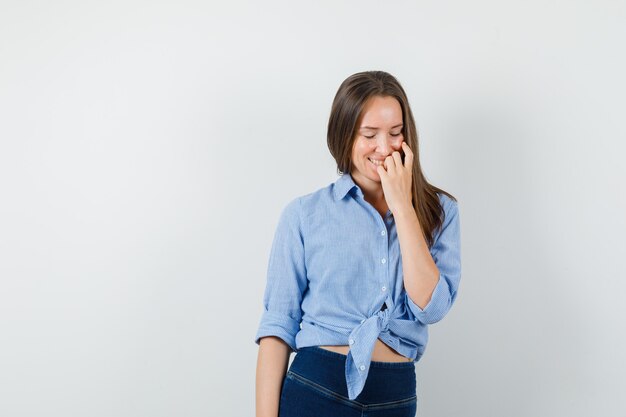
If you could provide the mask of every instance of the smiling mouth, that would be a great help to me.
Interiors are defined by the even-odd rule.
[[[384,168],[384,161],[376,161],[369,158],[366,158],[375,166],[383,166]]]

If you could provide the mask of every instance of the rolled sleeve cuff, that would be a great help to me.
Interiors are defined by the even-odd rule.
[[[275,336],[281,338],[295,353],[296,349],[296,345],[295,338],[300,329],[300,324],[295,320],[284,314],[274,312],[265,310],[262,316],[258,331],[255,337],[255,343],[260,345],[260,338],[267,336]]]
[[[410,299],[409,294],[405,292],[407,306],[411,311],[417,320],[425,324],[432,324],[442,319],[448,311],[451,304],[450,288],[446,279],[440,273],[439,280],[432,294],[431,299],[424,309],[421,308]]]

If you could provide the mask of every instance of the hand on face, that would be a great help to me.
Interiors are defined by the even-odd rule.
[[[403,164],[400,151],[395,151],[384,160],[384,167],[379,165],[376,169],[381,179],[381,183],[386,202],[392,213],[394,213],[398,210],[412,207],[412,181],[413,153],[409,146],[403,140],[401,146],[405,156]]]

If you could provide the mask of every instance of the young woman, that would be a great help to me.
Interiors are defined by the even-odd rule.
[[[256,417],[357,416],[414,416],[417,410],[415,364],[423,355],[428,339],[428,325],[441,320],[455,302],[461,274],[459,213],[456,199],[450,194],[428,183],[420,168],[416,126],[405,92],[394,76],[382,71],[354,73],[341,84],[333,102],[328,128],[328,145],[341,176],[328,186],[291,200],[282,211],[271,248],[264,299],[264,310],[255,340],[259,347],[256,381]],[[292,351],[297,352],[288,370],[288,359]]]

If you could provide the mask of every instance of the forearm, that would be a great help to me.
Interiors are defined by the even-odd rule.
[[[416,213],[412,206],[403,209],[394,214],[402,259],[403,280],[405,289],[411,300],[421,308],[424,309],[430,300],[439,278],[439,271],[431,255],[426,241],[422,232],[420,224]]]
[[[261,339],[259,343],[259,349],[257,362],[256,379],[256,417],[278,417],[280,395],[283,381],[287,370],[289,357],[291,350],[289,346],[278,337],[268,336]]]

